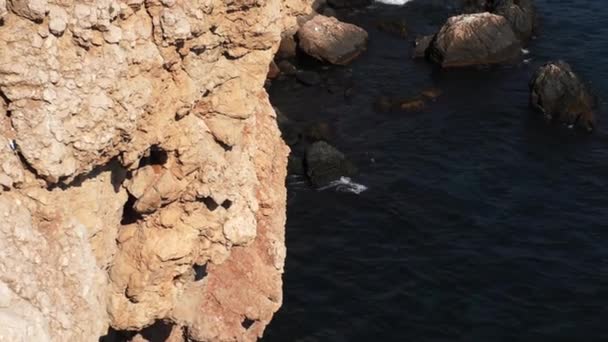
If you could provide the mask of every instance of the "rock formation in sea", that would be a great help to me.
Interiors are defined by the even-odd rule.
[[[279,135],[275,115],[263,86],[283,32],[296,32],[298,16],[311,14],[310,0],[106,0],[94,1],[0,0],[0,339],[38,341],[97,341],[105,335],[133,336],[141,329],[160,324],[173,326],[172,337],[198,341],[251,341],[260,337],[282,300],[281,278],[284,259],[285,190],[284,185],[288,150]]]
[[[531,107],[543,114],[544,118],[548,121],[566,125],[572,127],[576,126],[584,129],[588,131],[592,131],[595,125],[595,116],[593,110],[595,99],[588,89],[578,76],[574,73],[569,65],[563,61],[554,61],[547,63],[538,69],[530,82],[530,103]]]
[[[485,13],[465,14],[449,18],[440,31],[436,34],[427,51],[429,58],[444,68],[503,63],[513,60],[521,54],[521,43],[513,31],[508,21],[502,16],[484,12]]]

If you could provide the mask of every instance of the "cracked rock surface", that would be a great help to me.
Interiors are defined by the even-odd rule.
[[[172,324],[192,341],[256,341],[282,303],[281,279],[284,257],[285,188],[284,181],[288,150],[279,136],[275,115],[263,86],[273,56],[278,47],[282,32],[296,32],[298,16],[311,13],[309,0],[171,0],[104,0],[96,1],[48,0],[0,1],[0,340],[65,341],[96,341],[110,329],[137,331],[162,320]],[[198,266],[207,269],[203,278],[194,275]]]

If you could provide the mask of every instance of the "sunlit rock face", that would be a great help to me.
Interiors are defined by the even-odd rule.
[[[284,238],[285,202],[284,179],[288,150],[282,141],[263,84],[283,31],[297,31],[296,16],[310,14],[310,3],[304,0],[168,1],[119,0],[88,1],[0,0],[0,316],[0,340],[71,341],[96,341],[112,330],[139,330],[163,319],[195,341],[257,340],[282,302],[281,279],[285,254]]]

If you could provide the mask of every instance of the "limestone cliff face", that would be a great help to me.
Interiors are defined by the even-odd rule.
[[[287,149],[281,139],[263,84],[282,32],[294,32],[296,17],[311,12],[308,0],[0,0],[0,341],[96,341],[109,330],[139,330],[159,320],[171,321],[193,341],[246,341],[258,338],[282,302],[281,279],[285,250],[284,241],[285,199],[284,180]]]

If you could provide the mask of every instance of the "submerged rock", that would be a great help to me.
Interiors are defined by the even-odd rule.
[[[443,94],[442,90],[438,88],[435,88],[431,87],[433,88],[428,88],[423,90],[421,93],[422,96],[430,100],[435,100],[440,96]]]
[[[381,31],[388,33],[401,38],[405,38],[408,36],[408,32],[407,23],[403,20],[389,20],[385,21],[382,21],[377,24],[377,28]]]
[[[333,181],[345,176],[352,176],[355,172],[355,168],[353,164],[346,159],[345,155],[334,147],[323,141],[319,141],[309,146],[306,152],[306,172],[312,184],[316,187],[322,187],[327,185]]]
[[[444,68],[504,63],[511,61],[521,55],[521,44],[507,20],[501,16],[485,12],[486,13],[467,14],[451,17],[443,26],[429,48],[428,52],[430,59]]]
[[[417,37],[414,43],[414,47],[413,58],[422,58],[426,57],[426,54],[427,50],[431,43],[434,37],[434,35],[427,35],[425,36]]]
[[[360,55],[366,48],[368,37],[367,32],[360,27],[350,24],[341,22],[335,18],[318,15],[304,24],[299,30],[297,34],[299,39],[299,46],[302,51],[316,59],[338,65],[347,65]]]
[[[322,81],[321,77],[318,72],[310,71],[297,71],[296,74],[296,79],[300,82],[305,85],[310,86],[318,85]]]
[[[400,109],[409,112],[416,112],[424,110],[426,106],[424,99],[420,98],[415,98],[413,99],[412,99],[400,101],[399,106]]]
[[[581,127],[589,131],[593,130],[595,123],[595,119],[593,111],[594,99],[580,79],[572,70],[568,64],[562,61],[550,62],[541,67],[534,75],[530,83],[530,103],[533,108],[543,113],[546,120],[573,126]]]

